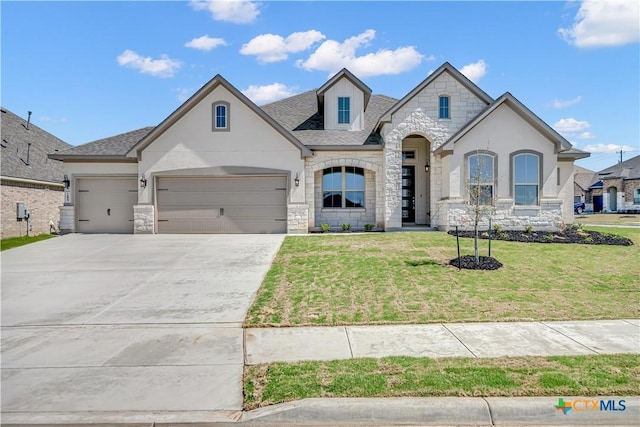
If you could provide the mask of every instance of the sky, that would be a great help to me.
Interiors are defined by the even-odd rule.
[[[400,99],[446,61],[452,64],[494,99],[508,91],[578,148],[592,153],[590,157],[575,164],[597,171],[617,163],[621,151],[624,160],[640,154],[640,0],[474,2],[445,1],[104,1],[36,2],[0,1],[1,27],[0,101],[3,107],[24,118],[31,110],[33,123],[74,146],[159,123],[218,73],[259,105],[322,86],[332,74],[346,67],[377,93]]]

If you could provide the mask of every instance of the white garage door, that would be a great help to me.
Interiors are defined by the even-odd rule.
[[[133,233],[134,226],[133,217],[133,206],[138,203],[137,177],[101,177],[99,178],[81,178],[77,180],[76,201],[78,216],[77,231],[84,233]]]
[[[237,177],[158,177],[157,187],[158,233],[285,233],[287,228],[286,191],[286,176]]]

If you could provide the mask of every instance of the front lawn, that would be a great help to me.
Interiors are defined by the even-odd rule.
[[[495,271],[460,270],[446,264],[456,256],[455,237],[442,232],[413,232],[288,236],[265,279],[245,322],[247,326],[277,326],[499,321],[572,320],[640,317],[640,232],[635,229],[597,227],[593,230],[621,235],[634,240],[634,246],[601,246],[574,244],[521,243],[500,241],[492,241],[492,254],[505,266]],[[460,239],[463,254],[472,254],[473,239]],[[480,241],[481,255],[486,255],[487,241]]]
[[[20,237],[8,238],[0,240],[0,251],[17,247],[36,242],[49,239],[57,236],[48,234],[47,234],[42,234],[34,236],[24,236]]]
[[[324,362],[276,363],[245,367],[244,381],[245,387],[245,409],[250,409],[282,402],[315,397],[399,397],[474,396],[612,396],[637,395],[640,385],[640,355],[596,355],[590,356],[527,357],[485,359],[463,358],[445,358],[441,359],[398,357],[391,357],[379,359],[355,359]]]

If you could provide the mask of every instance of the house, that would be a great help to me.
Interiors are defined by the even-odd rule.
[[[594,181],[596,174],[594,171],[575,165],[574,168],[574,203],[579,202],[585,202],[585,211],[593,211],[593,204],[591,194],[590,186]]]
[[[640,211],[640,155],[602,170],[596,173],[594,181],[589,187],[591,194],[594,212],[636,212]]]
[[[59,207],[64,203],[63,182],[63,162],[50,159],[47,154],[67,150],[71,146],[30,122],[31,111],[26,120],[2,107],[0,111],[0,132],[2,139],[0,148],[1,158],[1,227],[0,234],[2,238],[48,233],[57,228],[59,220]],[[23,208],[18,211],[18,204]],[[30,215],[27,221],[26,212]]]
[[[473,220],[469,199],[469,185],[475,185],[494,221],[506,228],[532,227],[554,229],[573,222],[573,161],[590,155],[575,148],[508,92],[495,100],[446,62],[399,100],[375,93],[356,76],[344,68],[316,89],[259,107],[218,74],[158,125],[96,141],[51,155],[65,164],[65,170],[71,181],[68,200],[61,208],[61,227],[68,232],[176,233],[306,233],[328,223],[332,228],[348,222],[354,230],[369,224],[388,231],[420,224],[446,230],[458,225],[469,227]],[[479,179],[470,181],[479,165]]]

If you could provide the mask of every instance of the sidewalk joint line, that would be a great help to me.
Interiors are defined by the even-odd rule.
[[[554,328],[548,324],[543,321],[540,321],[539,323],[567,338],[578,344],[583,347],[590,351],[591,351],[598,355],[601,354],[601,353],[580,342],[568,335]]]
[[[348,327],[346,326],[344,326],[344,328],[347,340],[349,346],[350,354],[352,359],[354,358],[351,341]]]
[[[478,358],[478,357],[469,347],[448,328],[447,327],[444,323],[441,323],[442,326],[457,340],[474,356],[472,357]]]
[[[243,361],[243,365],[248,365],[248,361],[246,347],[246,338],[247,328],[242,328],[242,341]]]
[[[486,399],[485,397],[481,397],[482,400],[486,403],[487,407],[489,413],[490,423],[491,426],[495,426],[495,423],[493,414],[492,409],[490,404]]]

